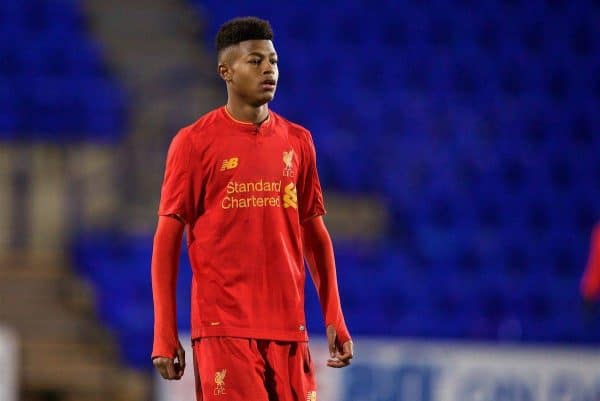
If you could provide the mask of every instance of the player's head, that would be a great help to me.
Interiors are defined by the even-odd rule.
[[[218,73],[227,85],[229,95],[237,96],[246,103],[256,107],[265,104],[273,99],[278,78],[277,55],[272,42],[273,33],[269,22],[255,17],[243,17],[230,20],[221,26],[216,37],[216,45],[218,56]]]

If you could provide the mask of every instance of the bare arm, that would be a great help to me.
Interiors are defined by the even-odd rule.
[[[337,279],[334,254],[332,242],[321,216],[307,220],[303,225],[303,238],[304,252],[309,268],[310,273],[318,293],[325,321],[331,358],[328,362],[328,366],[335,367],[343,367],[349,365],[353,355],[353,345],[343,316],[337,283]]]

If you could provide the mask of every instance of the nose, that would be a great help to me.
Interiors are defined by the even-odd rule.
[[[274,68],[275,68],[275,64],[272,64],[269,60],[265,60],[265,66],[263,70],[263,75],[272,75],[275,73]]]

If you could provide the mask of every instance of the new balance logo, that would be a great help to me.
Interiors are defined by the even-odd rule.
[[[220,171],[230,170],[236,168],[238,165],[238,159],[237,157],[233,157],[233,158],[223,160]]]

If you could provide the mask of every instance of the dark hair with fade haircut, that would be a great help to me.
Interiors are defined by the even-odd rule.
[[[220,28],[216,36],[216,49],[218,53],[231,46],[247,40],[273,40],[273,33],[270,23],[266,20],[255,17],[238,17],[224,23]]]

